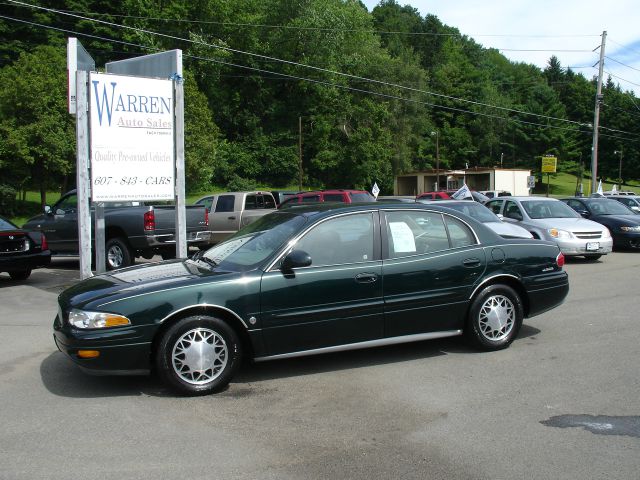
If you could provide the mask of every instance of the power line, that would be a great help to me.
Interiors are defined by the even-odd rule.
[[[618,76],[607,71],[605,71],[609,76],[614,77],[627,83],[631,84],[635,86],[639,86],[640,88],[640,84],[630,81]]]
[[[621,65],[636,71],[640,72],[640,69],[633,67],[617,60],[611,57],[607,56],[605,56],[605,58]]]
[[[628,50],[637,54],[640,55],[640,51],[636,50],[612,40],[609,37],[609,41],[615,44],[624,49]]]
[[[345,73],[310,65],[300,63],[260,54],[240,50],[190,39],[187,39],[149,30],[137,28],[82,16],[44,7],[28,4],[14,0],[8,0],[12,3],[20,5],[70,16],[111,26],[117,28],[121,28],[149,34],[180,41],[250,56],[257,58],[269,60],[286,64],[314,70],[358,80],[362,80],[381,85],[402,89],[414,92],[474,105],[487,107],[508,112],[532,116],[543,119],[558,121],[582,126],[584,123],[575,121],[503,107],[437,93],[382,81]]]

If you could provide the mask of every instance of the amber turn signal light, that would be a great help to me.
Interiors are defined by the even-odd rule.
[[[79,350],[77,354],[78,354],[78,357],[83,358],[97,358],[100,354],[100,352],[95,350]]]

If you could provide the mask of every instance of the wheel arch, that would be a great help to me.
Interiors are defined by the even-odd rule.
[[[162,337],[171,326],[186,318],[199,315],[216,317],[228,324],[236,333],[242,345],[244,356],[249,358],[253,358],[253,346],[248,333],[246,324],[232,311],[216,305],[193,305],[177,311],[164,318],[161,322],[160,326],[154,335],[152,342],[150,354],[150,364],[154,366],[154,359],[156,355],[158,346]]]
[[[473,301],[480,291],[488,286],[499,284],[506,285],[512,288],[519,296],[522,302],[523,308],[523,313],[525,318],[528,317],[530,308],[528,295],[524,286],[519,278],[511,274],[504,273],[502,274],[498,274],[484,280],[477,286],[475,288],[469,298],[469,304],[467,312],[471,307]]]

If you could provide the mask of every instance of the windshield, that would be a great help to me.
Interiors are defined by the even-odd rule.
[[[590,209],[594,215],[627,215],[636,214],[627,207],[618,201],[606,199],[600,200],[592,200],[586,202]]]
[[[486,207],[478,204],[474,202],[465,202],[465,204],[448,204],[444,206],[454,209],[462,213],[471,217],[480,222],[486,223],[487,222],[500,222],[501,220],[492,212]]]
[[[227,240],[211,248],[202,254],[203,260],[209,264],[233,271],[246,271],[255,268],[274,253],[306,223],[306,217],[286,212],[279,212],[263,216],[255,222],[243,228]]]
[[[551,218],[573,218],[580,217],[580,215],[564,203],[560,201],[521,201],[522,205],[530,218],[534,219]]]

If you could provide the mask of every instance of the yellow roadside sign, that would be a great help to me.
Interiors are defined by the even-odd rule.
[[[545,156],[547,157],[542,157],[542,163],[541,172],[544,173],[556,173],[557,157]]]

